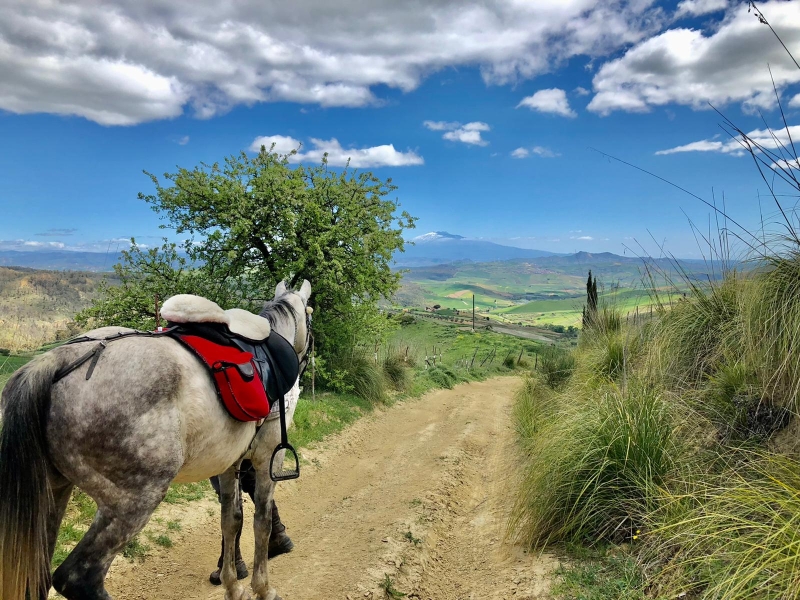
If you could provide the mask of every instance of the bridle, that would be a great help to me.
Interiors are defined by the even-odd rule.
[[[304,350],[302,356],[298,356],[300,369],[299,372],[299,376],[302,376],[310,361],[310,356],[313,345],[312,320],[312,316],[308,309],[307,304],[304,303],[304,311],[306,315],[306,337]],[[293,309],[290,313],[294,322],[295,328],[294,338],[292,344],[295,349],[297,346],[297,338],[299,331],[299,326],[298,319]]]

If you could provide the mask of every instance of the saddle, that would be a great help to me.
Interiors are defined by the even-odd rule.
[[[169,324],[163,334],[175,339],[194,354],[210,371],[219,397],[231,416],[240,421],[259,421],[268,415],[273,404],[284,396],[293,386],[299,375],[299,361],[292,344],[278,333],[271,330],[267,319],[240,309],[223,310],[210,300],[196,296],[178,295],[167,300],[160,311]]]

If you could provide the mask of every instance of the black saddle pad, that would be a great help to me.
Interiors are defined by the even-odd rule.
[[[267,394],[271,402],[283,396],[291,390],[299,375],[299,361],[296,353],[291,343],[279,334],[273,331],[264,343],[254,345],[243,341],[235,340],[237,346],[246,351],[253,353],[262,376]]]

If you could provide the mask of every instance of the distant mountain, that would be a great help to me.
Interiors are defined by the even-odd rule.
[[[90,271],[98,272],[103,271],[113,271],[113,265],[121,260],[121,253],[86,252],[70,251],[30,251],[0,250],[0,266],[11,266],[32,268],[36,269]]]
[[[554,253],[540,250],[519,248],[486,241],[466,238],[462,236],[440,231],[427,233],[411,240],[412,244],[407,244],[404,252],[395,254],[395,263],[397,267],[423,267],[460,261],[489,262],[519,259],[558,256]]]

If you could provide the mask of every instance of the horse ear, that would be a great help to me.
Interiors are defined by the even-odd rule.
[[[307,303],[310,297],[311,293],[311,285],[308,280],[304,280],[302,285],[298,293],[302,297],[303,301]]]
[[[276,299],[282,296],[287,293],[287,288],[285,283],[286,282],[282,281],[276,286],[275,293],[274,299],[275,298]]]

